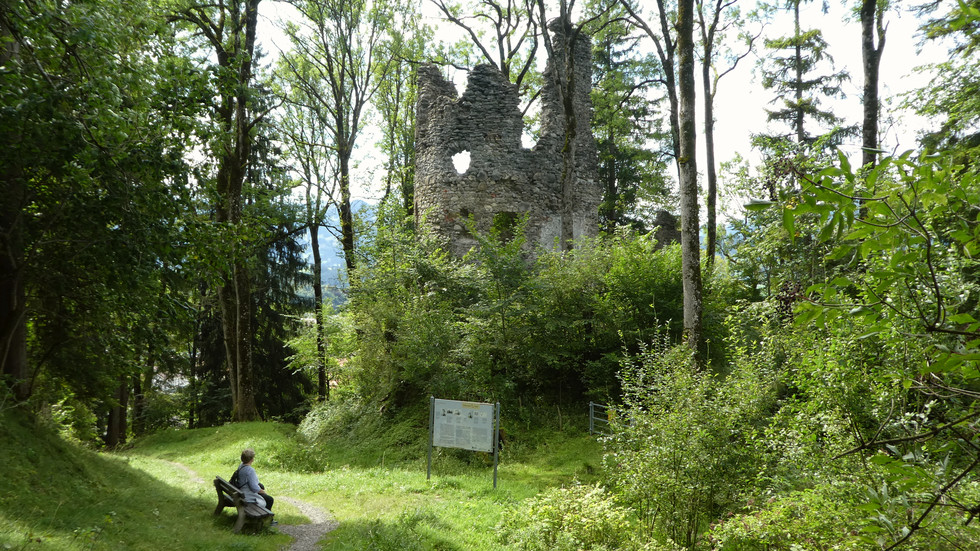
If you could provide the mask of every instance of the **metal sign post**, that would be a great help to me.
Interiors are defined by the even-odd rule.
[[[494,488],[496,488],[499,451],[498,441],[500,406],[496,404],[437,399],[430,396],[430,418],[429,445],[427,455],[427,479],[431,478],[432,449],[434,446],[455,448],[493,453],[494,461]]]

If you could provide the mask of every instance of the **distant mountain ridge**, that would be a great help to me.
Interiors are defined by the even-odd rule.
[[[328,211],[327,216],[319,229],[318,234],[322,273],[322,284],[325,286],[345,289],[347,285],[346,278],[346,265],[342,248],[340,242],[327,227],[340,228],[339,214],[334,207]],[[351,206],[352,210],[355,214],[372,222],[375,218],[374,213],[375,205],[362,200],[353,200]],[[304,252],[304,257],[308,262],[312,263],[313,254],[308,232],[304,232],[300,239]]]

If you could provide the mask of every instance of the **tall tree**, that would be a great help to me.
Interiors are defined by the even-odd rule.
[[[84,409],[119,406],[113,397],[122,377],[130,375],[139,344],[129,331],[149,321],[154,292],[147,292],[148,283],[169,276],[161,267],[173,260],[172,231],[179,211],[182,140],[171,113],[161,108],[166,58],[164,23],[146,3],[61,2],[42,0],[0,4],[0,317],[0,367],[5,401],[10,390],[17,401],[40,394],[39,401],[74,397]]]
[[[214,209],[215,228],[231,242],[224,253],[229,255],[222,269],[222,282],[218,291],[225,353],[232,393],[233,419],[237,421],[255,420],[260,416],[255,401],[255,377],[252,360],[252,334],[253,324],[251,304],[252,289],[247,262],[253,252],[247,245],[244,234],[245,221],[243,215],[245,179],[249,168],[253,143],[252,130],[259,118],[253,113],[254,73],[259,0],[248,0],[213,3],[201,3],[195,0],[181,0],[175,5],[172,20],[186,24],[195,35],[203,38],[204,44],[214,53],[214,104],[211,116],[215,131],[210,135],[210,147],[216,164]]]
[[[833,65],[822,31],[818,29],[803,29],[800,7],[808,0],[786,0],[782,9],[791,12],[793,24],[792,34],[765,40],[765,46],[774,52],[762,64],[763,88],[775,91],[776,97],[772,102],[781,102],[782,108],[767,111],[769,120],[786,124],[790,129],[790,133],[764,136],[762,142],[766,139],[794,143],[800,146],[810,146],[823,136],[823,142],[829,145],[836,145],[846,136],[855,133],[854,127],[842,127],[843,120],[831,111],[821,107],[821,99],[843,97],[843,84],[849,77],[845,70],[822,73],[824,61]],[[818,128],[814,128],[807,123],[816,123]]]
[[[283,139],[272,129],[262,128],[273,124],[264,122],[256,126],[257,136],[247,180],[252,192],[254,207],[262,217],[262,226],[270,228],[251,268],[256,286],[252,296],[254,313],[253,352],[255,364],[262,367],[255,370],[259,408],[263,418],[275,417],[298,423],[311,385],[306,373],[288,368],[288,343],[300,330],[302,314],[310,310],[311,303],[297,291],[308,286],[312,281],[305,265],[300,237],[308,226],[304,217],[305,206],[295,202],[292,196],[288,169],[283,162],[278,145]],[[272,100],[270,95],[263,100]]]
[[[303,195],[304,221],[309,236],[312,253],[312,261],[315,326],[317,387],[318,400],[326,400],[329,396],[328,375],[326,371],[326,349],[323,313],[323,261],[321,257],[320,232],[330,206],[327,198],[335,196],[336,180],[326,145],[329,141],[327,126],[322,123],[326,115],[319,105],[306,103],[301,94],[299,98],[289,98],[281,114],[279,125],[300,181]],[[302,94],[297,90],[292,92]]]
[[[372,3],[365,0],[293,0],[293,4],[303,16],[302,26],[293,24],[286,29],[293,45],[293,51],[281,59],[292,85],[303,98],[305,105],[319,110],[324,118],[318,122],[330,131],[330,142],[326,144],[335,165],[339,194],[333,198],[340,215],[340,239],[349,276],[356,266],[355,238],[351,203],[352,163],[355,147],[362,131],[366,109],[381,83],[386,79],[394,62],[386,45],[388,38],[386,31],[391,24],[393,5],[383,3]]]
[[[592,125],[598,151],[599,179],[604,191],[599,210],[601,228],[611,232],[616,226],[631,226],[639,230],[645,229],[644,219],[638,209],[639,204],[664,204],[670,200],[670,183],[664,175],[673,159],[670,132],[662,128],[661,119],[653,115],[664,100],[652,93],[663,80],[659,61],[653,53],[637,54],[644,37],[623,19],[625,10],[620,6],[600,1],[588,3],[586,17],[598,16],[597,29],[593,35],[593,79],[591,96],[593,107]]]
[[[704,362],[703,351],[704,340],[703,325],[702,284],[700,260],[700,236],[698,191],[696,157],[696,91],[694,73],[694,0],[680,0],[678,5],[677,28],[679,110],[678,114],[680,155],[678,159],[681,221],[682,278],[684,293],[684,331],[688,346],[695,350],[699,365]]]
[[[389,31],[391,35],[390,51],[394,61],[387,78],[382,80],[374,103],[382,120],[380,140],[378,146],[385,155],[385,180],[382,203],[392,198],[400,196],[402,208],[410,218],[414,215],[415,116],[417,65],[423,58],[428,44],[433,38],[433,29],[422,22],[420,8],[413,2],[405,2],[395,13],[395,23]]]
[[[980,0],[968,0],[960,3],[929,1],[916,8],[925,21],[921,28],[927,40],[941,40],[951,49],[947,60],[929,66],[935,76],[933,81],[910,96],[907,100],[922,116],[931,122],[932,127],[922,138],[923,145],[931,151],[949,149],[961,152],[964,161],[975,165],[975,152],[980,149],[980,134],[975,123],[980,116],[980,58],[977,54],[980,49]]]
[[[864,77],[863,96],[862,145],[862,166],[871,167],[875,164],[879,147],[878,139],[880,104],[878,92],[880,65],[885,43],[884,13],[888,5],[888,0],[861,0],[860,11],[862,46],[862,61]]]
[[[717,189],[717,177],[714,138],[714,102],[720,79],[735,69],[740,61],[750,54],[756,37],[745,34],[739,34],[746,41],[746,48],[741,52],[724,56],[728,66],[720,68],[716,66],[716,48],[722,47],[722,42],[731,28],[739,25],[741,15],[736,6],[736,0],[715,0],[708,2],[697,0],[696,5],[700,31],[702,82],[702,92],[706,162],[706,263],[709,268],[713,266],[716,248],[717,234],[717,215],[716,211]]]
[[[662,67],[665,86],[669,103],[669,116],[673,154],[679,170],[680,146],[678,77],[675,58],[677,54],[677,32],[671,22],[676,16],[667,0],[656,0],[657,8],[656,16],[659,23],[659,32],[655,31],[645,19],[633,0],[618,0],[624,9],[629,13],[631,23],[642,29],[653,42]]]
[[[684,329],[686,343],[695,350],[699,364],[704,362],[704,344],[699,212],[696,154],[696,94],[694,74],[695,39],[694,32],[695,0],[679,0],[674,18],[664,0],[657,0],[661,31],[658,35],[627,0],[620,0],[621,5],[629,12],[632,22],[644,31],[654,43],[662,64],[671,107],[670,114],[675,156],[677,167],[680,198],[682,266],[682,277],[684,293]],[[676,28],[669,23],[672,19],[677,20]]]

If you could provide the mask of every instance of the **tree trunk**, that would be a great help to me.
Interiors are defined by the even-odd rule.
[[[107,448],[113,449],[126,442],[127,436],[127,415],[129,391],[128,376],[121,375],[119,381],[119,385],[114,396],[116,403],[109,412],[105,439],[104,441]]]
[[[559,86],[562,91],[563,108],[565,125],[564,146],[562,150],[563,169],[562,174],[561,219],[560,250],[571,250],[574,234],[575,191],[577,187],[578,175],[576,160],[578,149],[577,135],[578,131],[575,105],[574,103],[576,91],[574,59],[570,20],[562,18],[563,26],[560,44],[560,61],[563,65],[563,70],[556,69],[555,74],[559,81]]]
[[[324,308],[322,282],[322,262],[319,247],[318,234],[319,224],[314,220],[315,214],[309,206],[310,197],[307,197],[308,211],[308,224],[313,255],[313,287],[314,293],[315,327],[317,358],[318,401],[326,401],[329,397],[329,386],[327,382],[325,363],[325,345],[323,312]]]
[[[19,168],[4,165],[0,170],[0,222],[0,384],[8,387],[0,392],[10,390],[14,399],[19,402],[29,398],[31,385],[29,381],[27,361],[27,328],[26,287],[24,276],[23,225],[22,208],[25,202],[26,188]],[[0,67],[19,55],[19,42],[12,40],[0,40]],[[3,142],[19,143],[19,135],[3,136]],[[0,24],[0,38],[10,38],[10,32]]]
[[[702,288],[700,264],[699,215],[696,156],[696,92],[694,74],[694,51],[693,28],[694,11],[693,0],[681,0],[678,4],[678,27],[679,133],[680,154],[678,158],[681,222],[682,272],[684,332],[687,344],[694,350],[699,365],[703,365]]]
[[[713,266],[716,247],[717,230],[716,213],[717,179],[715,164],[714,135],[713,98],[711,91],[711,68],[712,48],[710,42],[705,42],[705,57],[702,67],[704,118],[704,130],[705,136],[707,189],[706,194],[707,217],[706,224],[706,261],[709,272]],[[707,41],[714,40],[709,35]]]
[[[133,413],[132,411],[132,429],[135,437],[145,434],[146,430],[146,421],[147,403],[144,388],[150,388],[143,386],[143,380],[140,373],[137,373],[132,376]]]
[[[340,173],[340,189],[341,199],[338,207],[341,225],[341,243],[343,249],[348,279],[352,276],[356,266],[354,234],[350,184],[350,162],[351,152],[347,144],[346,135],[337,141],[345,145],[341,146],[342,150],[338,152]]]
[[[658,53],[664,73],[670,109],[669,115],[673,153],[676,159],[681,156],[679,110],[680,101],[678,93],[677,78],[675,74],[675,49],[677,45],[672,38],[670,32],[671,25],[668,11],[663,0],[657,0],[661,29],[664,45],[662,49],[658,46]],[[692,34],[693,32],[693,18],[692,20]],[[652,37],[652,33],[647,32]]]
[[[6,204],[0,211],[0,290],[0,383],[5,385],[17,402],[29,398],[30,388],[27,364],[26,290],[24,281],[20,233],[22,228],[18,222],[20,202],[16,200],[19,182],[11,178],[4,181],[1,190],[10,192],[4,194]]]
[[[680,156],[679,103],[675,70],[675,48],[677,44],[672,37],[670,15],[665,4],[664,0],[657,0],[658,11],[663,42],[636,12],[627,0],[620,0],[620,4],[630,15],[633,22],[641,27],[654,43],[664,72],[664,77],[670,109],[669,115],[672,145],[672,153],[677,160]]]
[[[237,2],[232,2],[232,20],[237,26],[233,33],[245,32],[243,44],[236,35],[233,52],[226,50],[220,42],[215,43],[219,66],[236,76],[234,92],[222,96],[218,111],[218,118],[230,136],[220,157],[217,178],[218,205],[216,211],[217,225],[236,227],[242,223],[243,192],[252,145],[250,134],[252,122],[249,118],[248,102],[253,73],[252,68],[256,36],[257,10],[260,0],[247,0],[243,18]],[[222,333],[232,393],[232,418],[236,421],[256,420],[260,417],[255,402],[251,342],[251,289],[245,258],[249,253],[235,235],[233,259],[218,291],[222,320]]]
[[[867,168],[875,167],[877,156],[876,150],[879,148],[878,137],[879,102],[878,89],[880,63],[885,42],[885,31],[883,21],[883,10],[878,7],[879,0],[862,0],[860,13],[862,30],[862,55],[864,78],[863,94],[862,159],[862,165]],[[877,30],[878,45],[875,45],[875,34]]]
[[[198,423],[200,418],[200,414],[199,410],[200,406],[200,383],[198,379],[198,370],[197,370],[201,336],[202,325],[201,321],[203,309],[199,308],[195,313],[194,329],[189,356],[189,375],[190,403],[188,409],[188,424],[189,428],[198,428]]]

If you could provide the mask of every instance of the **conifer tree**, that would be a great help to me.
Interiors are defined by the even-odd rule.
[[[772,142],[794,143],[800,146],[809,146],[814,144],[822,137],[826,138],[821,142],[831,145],[838,145],[843,138],[855,132],[853,127],[842,127],[843,120],[822,105],[823,100],[844,97],[842,85],[849,79],[848,72],[832,70],[833,60],[827,51],[827,43],[820,29],[804,29],[801,20],[801,7],[807,0],[786,0],[781,9],[791,12],[793,20],[793,34],[765,40],[765,46],[773,52],[763,63],[761,69],[763,87],[775,93],[774,101],[779,107],[767,111],[769,121],[785,124],[790,132],[756,136],[756,144],[763,149],[770,149],[776,145]],[[831,65],[830,71],[824,72],[826,62]]]

